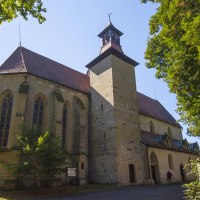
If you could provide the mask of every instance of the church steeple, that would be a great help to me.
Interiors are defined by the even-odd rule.
[[[109,20],[108,25],[106,27],[98,36],[99,37],[102,39],[102,46],[100,52],[100,54],[107,50],[108,49],[112,47],[113,48],[122,53],[123,53],[122,49],[120,45],[120,37],[124,34],[116,28],[112,23],[110,19],[110,14],[112,13],[108,14]]]

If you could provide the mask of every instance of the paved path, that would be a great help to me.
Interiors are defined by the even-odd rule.
[[[52,198],[55,200],[107,200],[184,200],[182,190],[183,192],[183,190],[179,184],[175,184],[173,185],[167,185],[147,186],[136,186],[120,188],[105,191],[101,191],[88,193],[84,193],[76,195],[70,196],[64,196],[57,198]]]

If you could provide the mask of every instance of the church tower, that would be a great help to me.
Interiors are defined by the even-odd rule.
[[[144,170],[142,159],[142,154],[139,121],[139,117],[136,90],[135,72],[134,68],[138,65],[138,63],[124,54],[120,44],[120,37],[124,34],[114,26],[109,19],[109,22],[106,28],[98,35],[102,40],[102,46],[99,55],[86,66],[89,71],[91,91],[91,115],[90,148],[90,180],[94,182],[103,183],[114,183],[129,184],[134,183],[139,184],[143,183],[144,177]]]

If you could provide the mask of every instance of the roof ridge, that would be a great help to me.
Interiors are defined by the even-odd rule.
[[[43,58],[53,62],[55,62],[55,63],[60,65],[60,67],[67,68],[70,70],[80,74],[81,76],[88,77],[87,75],[83,73],[73,69],[67,66],[52,59],[40,54],[33,51],[24,47],[21,48],[24,49],[26,51],[28,51],[41,57],[43,57]]]
[[[137,91],[137,93],[138,93],[152,100],[160,103],[157,99],[153,99],[153,98],[146,95],[142,93]]]
[[[20,53],[22,58],[22,62],[26,71],[27,72],[28,72],[25,62],[25,61],[22,50],[23,47],[21,46],[18,48],[20,49]]]
[[[1,68],[12,56],[18,49],[19,47],[16,49],[15,50],[3,63],[2,63],[0,67],[0,72],[1,70]]]
[[[22,72],[24,68],[27,73],[27,70],[24,64],[23,60],[23,56],[22,56],[20,48],[22,46],[18,46],[20,47],[17,47],[13,53],[4,61],[0,67],[0,72],[2,73],[10,71],[8,72]],[[23,64],[23,66],[17,69],[13,69],[5,70],[1,69],[1,67],[5,65],[12,57],[14,55],[18,52],[19,51],[20,51],[20,55],[22,60],[21,60]]]

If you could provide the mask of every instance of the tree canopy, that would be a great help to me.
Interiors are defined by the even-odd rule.
[[[43,6],[43,4],[41,0],[0,0],[0,24],[3,22],[9,22],[20,15],[26,20],[28,20],[28,16],[30,15],[35,18],[38,19],[39,23],[43,23],[46,20],[42,13],[46,12],[46,10]]]
[[[191,135],[200,136],[200,33],[200,0],[156,0],[141,0],[142,3],[147,3],[148,1],[155,2],[159,2],[159,6],[155,15],[152,16],[149,23],[150,27],[150,34],[145,55],[147,62],[146,64],[148,68],[156,68],[156,77],[161,78],[166,81],[170,89],[170,91],[176,94],[178,102],[178,110],[177,110],[181,117],[181,121],[188,125]]]

